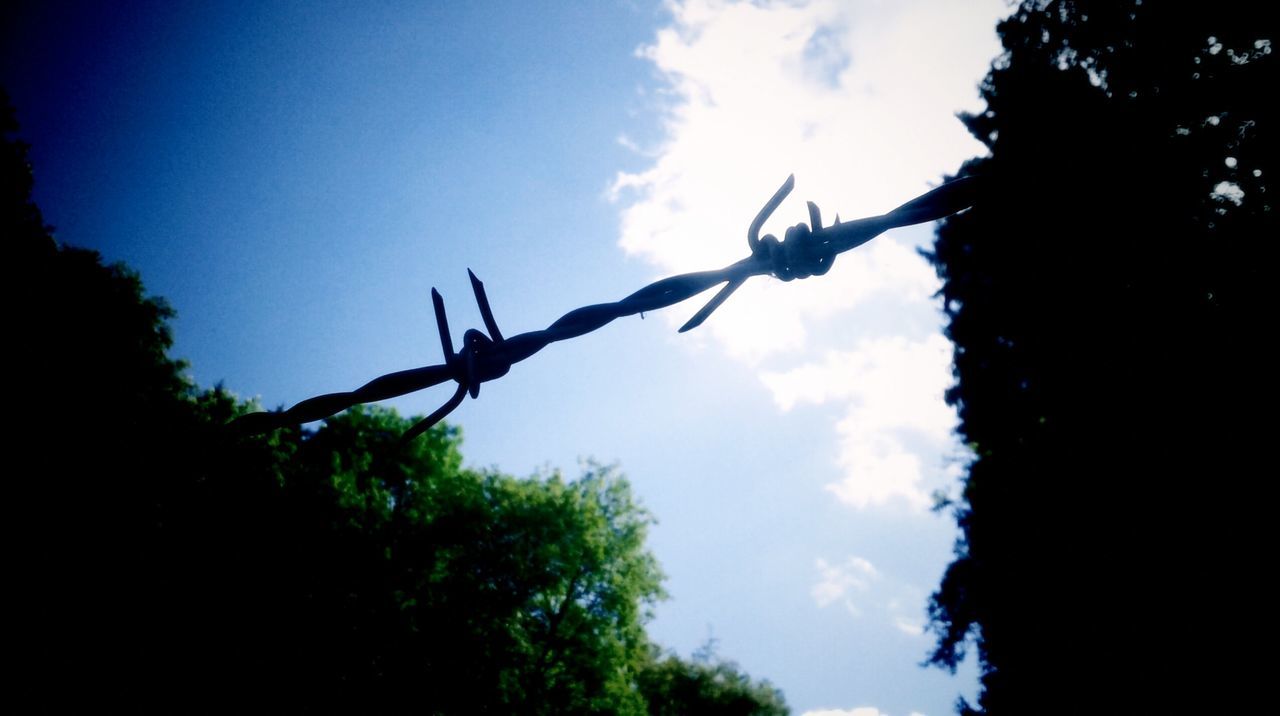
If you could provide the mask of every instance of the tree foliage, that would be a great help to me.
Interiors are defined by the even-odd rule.
[[[170,358],[172,312],[161,299],[147,297],[137,274],[94,253],[57,244],[30,197],[32,176],[24,145],[7,138],[17,127],[6,110],[3,149],[3,224],[21,300],[12,312],[17,334],[11,442],[22,457],[7,496],[12,549],[10,650],[20,667],[13,680],[32,702],[49,709],[86,703],[130,705],[134,710],[176,712],[254,705],[283,710],[353,710],[359,712],[641,714],[660,702],[664,713],[700,711],[701,702],[733,703],[730,713],[785,713],[780,695],[727,668],[716,671],[715,687],[688,694],[654,678],[684,663],[657,657],[643,630],[651,605],[663,596],[659,566],[643,544],[652,519],[614,468],[591,464],[573,481],[554,473],[524,479],[462,467],[458,429],[441,424],[408,444],[399,438],[414,421],[376,407],[350,410],[314,430],[286,429],[264,437],[243,438],[224,428],[230,419],[252,409],[221,388],[201,391],[185,376],[183,363]]]
[[[998,27],[1005,49],[981,87],[987,110],[962,119],[991,152],[959,171],[987,177],[979,204],[941,225],[934,254],[946,307],[958,381],[948,398],[960,410],[961,432],[975,452],[957,514],[963,535],[930,609],[938,644],[931,661],[954,668],[970,643],[976,645],[984,679],[980,706],[992,713],[1141,709],[1209,704],[1221,709],[1250,691],[1225,685],[1262,679],[1255,650],[1237,643],[1227,621],[1268,612],[1260,587],[1272,540],[1264,527],[1274,488],[1266,470],[1267,421],[1257,413],[1276,398],[1267,334],[1274,321],[1276,121],[1277,39],[1263,4],[1040,0],[1023,4]]]
[[[692,660],[687,661],[671,655],[664,655],[654,646],[647,664],[638,674],[637,687],[647,703],[649,716],[679,716],[693,713],[709,716],[779,716],[789,713],[781,692],[766,682],[755,683],[732,662],[717,658],[709,648],[695,653]]]
[[[647,606],[661,595],[659,570],[643,543],[650,516],[633,501],[626,484],[612,469],[593,465],[578,480],[566,481],[557,474],[527,480],[461,469],[454,430],[434,430],[426,439],[401,446],[399,436],[413,423],[385,409],[352,410],[295,442],[278,469],[287,522],[270,540],[282,543],[283,554],[272,560],[284,566],[246,607],[256,610],[264,603],[278,605],[270,620],[256,626],[254,637],[288,645],[285,653],[264,655],[261,669],[292,681],[299,691],[343,700],[355,695],[367,706],[372,693],[387,704],[421,703],[443,712],[634,713],[644,709],[631,684],[648,646],[642,627]]]

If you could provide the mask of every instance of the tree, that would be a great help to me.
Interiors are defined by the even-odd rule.
[[[630,713],[644,710],[630,682],[647,648],[643,627],[648,605],[660,596],[660,571],[642,543],[650,519],[613,468],[591,465],[580,479],[566,482],[558,473],[523,481],[493,472],[461,470],[455,430],[433,431],[425,441],[401,445],[398,438],[413,423],[386,410],[365,407],[334,418],[301,445],[284,470],[286,488],[309,493],[319,484],[333,497],[304,496],[306,520],[327,514],[314,542],[303,543],[294,558],[303,568],[287,581],[312,580],[313,604],[296,617],[288,638],[309,640],[296,676],[310,690],[379,694],[393,705],[431,696],[423,703],[446,712]],[[358,628],[316,633],[315,623],[336,612],[347,612]],[[326,673],[339,662],[340,686]],[[353,591],[353,585],[377,586],[370,592]]]
[[[663,596],[660,569],[643,543],[651,520],[615,468],[592,464],[574,481],[553,473],[526,479],[462,468],[459,430],[442,424],[407,444],[400,438],[414,421],[377,407],[350,410],[313,430],[292,428],[249,439],[225,428],[230,419],[254,409],[220,387],[202,391],[184,375],[185,364],[169,357],[171,308],[147,295],[137,274],[122,265],[104,266],[98,254],[59,245],[30,198],[32,173],[6,102],[0,163],[0,209],[15,299],[10,435],[16,458],[6,502],[11,541],[8,645],[19,666],[12,680],[26,700],[47,707],[127,703],[133,710],[187,712],[251,703],[281,710],[424,711],[430,713],[642,714],[648,710],[646,679],[657,667],[643,627],[652,604]],[[781,693],[753,690],[747,678],[725,668],[721,694],[743,690],[761,706],[733,712],[779,713]],[[666,693],[663,703],[685,713],[699,709]]]
[[[192,456],[179,453],[196,427],[195,392],[180,361],[169,359],[171,310],[162,300],[146,297],[137,274],[121,265],[104,266],[96,253],[59,246],[30,197],[33,177],[23,144],[10,138],[18,126],[3,96],[4,134],[0,186],[9,289],[10,379],[6,387],[10,415],[8,437],[18,456],[6,489],[6,526],[12,531],[10,635],[21,666],[13,681],[38,691],[66,694],[65,674],[86,674],[89,686],[110,695],[110,679],[93,677],[110,671],[117,651],[138,636],[132,626],[153,614],[156,533],[168,529],[161,505],[177,485],[165,479],[169,471],[188,468]]]
[[[1262,579],[1271,541],[1265,526],[1274,489],[1257,467],[1268,463],[1266,423],[1255,410],[1276,398],[1266,344],[1277,233],[1274,206],[1276,115],[1269,97],[1277,85],[1274,29],[1258,4],[1055,1],[1025,2],[998,27],[1006,50],[982,85],[987,111],[962,118],[991,156],[966,163],[959,174],[985,176],[983,196],[972,210],[943,222],[932,257],[941,277],[958,382],[949,395],[974,453],[957,513],[963,536],[931,606],[936,664],[954,668],[970,643],[976,645],[983,676],[980,706],[991,713],[1216,707],[1244,701],[1249,691],[1236,685],[1262,679],[1258,650],[1238,645],[1224,624],[1228,614],[1266,614]],[[1260,641],[1272,641],[1275,631],[1265,626]]]
[[[781,692],[766,682],[754,682],[732,662],[717,658],[708,644],[688,661],[669,654],[664,655],[657,647],[651,647],[650,661],[639,671],[637,681],[639,690],[647,704],[649,716],[677,716],[694,713],[710,716],[781,716],[789,713]]]

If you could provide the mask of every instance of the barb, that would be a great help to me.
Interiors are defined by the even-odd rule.
[[[967,177],[948,182],[886,214],[843,223],[837,214],[834,224],[823,228],[819,208],[811,202],[807,203],[811,226],[803,223],[788,228],[782,241],[771,235],[759,238],[759,230],[794,187],[794,174],[787,179],[754,218],[748,230],[749,257],[718,270],[684,274],[659,280],[616,302],[586,306],[569,312],[545,329],[504,338],[498,328],[482,282],[468,269],[471,284],[487,333],[471,328],[464,333],[461,348],[455,353],[442,296],[433,287],[432,300],[445,363],[384,375],[353,391],[322,395],[301,402],[286,411],[252,413],[232,422],[233,427],[250,435],[325,418],[355,405],[397,397],[451,380],[458,384],[455,393],[444,405],[406,432],[402,439],[408,441],[428,430],[459,406],[467,394],[476,399],[481,384],[505,375],[514,364],[528,358],[550,344],[590,333],[619,318],[664,308],[686,300],[724,282],[724,287],[679,330],[683,333],[700,325],[751,276],[770,275],[785,281],[828,273],[837,255],[856,248],[888,230],[940,219],[974,205],[979,188],[979,177]]]

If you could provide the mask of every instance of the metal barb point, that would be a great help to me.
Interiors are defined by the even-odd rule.
[[[443,405],[426,418],[418,422],[402,435],[400,440],[401,444],[409,443],[419,435],[427,431],[459,406],[466,394],[466,387],[460,383],[453,396]]]
[[[816,232],[822,229],[822,223],[820,211],[814,202],[810,201],[806,202],[810,219],[811,229],[812,232]]]
[[[731,295],[744,283],[746,279],[736,279],[729,282],[701,309],[677,331],[683,333],[698,327]]]
[[[454,358],[454,352],[452,343],[446,314],[442,296],[434,286],[431,291],[435,316],[446,363],[452,362]]]
[[[765,222],[790,193],[794,187],[795,181],[794,174],[791,174],[768,201],[752,221],[748,231],[748,244],[754,256],[760,250],[759,232]],[[745,278],[730,280],[712,299],[680,328],[678,332],[686,332],[699,326],[745,282]],[[817,216],[817,207],[809,203],[811,217]],[[815,222],[820,224],[820,216]]]
[[[468,273],[481,315],[491,340],[499,343],[503,338],[492,312],[483,284],[468,267]]]
[[[753,253],[757,250],[760,242],[759,237],[759,232],[765,222],[794,188],[794,174],[791,174],[760,211],[753,220],[748,231],[748,244]]]

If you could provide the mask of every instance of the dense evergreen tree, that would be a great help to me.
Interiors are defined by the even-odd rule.
[[[984,677],[980,706],[991,713],[1114,712],[1241,706],[1264,680],[1264,647],[1275,640],[1264,585],[1272,558],[1269,417],[1277,393],[1268,335],[1274,321],[1275,222],[1277,38],[1264,2],[1024,1],[999,27],[1005,50],[982,85],[987,111],[963,119],[991,153],[960,170],[987,177],[978,206],[943,223],[933,256],[941,279],[959,382],[950,394],[975,455],[957,511],[963,537],[931,607],[938,643],[932,661],[951,667],[976,643]]]

